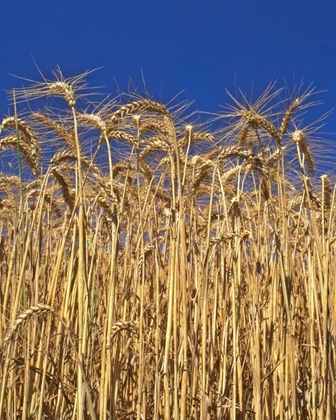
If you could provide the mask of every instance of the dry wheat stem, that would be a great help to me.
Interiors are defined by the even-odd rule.
[[[8,417],[120,419],[124,417],[164,419],[210,418],[216,420],[236,418],[334,418],[336,414],[334,370],[336,321],[334,315],[336,296],[332,275],[336,269],[335,178],[327,172],[316,178],[307,173],[314,166],[319,176],[319,146],[316,135],[319,124],[304,126],[303,114],[313,103],[309,102],[312,90],[294,92],[288,100],[271,85],[253,102],[244,95],[215,118],[215,130],[211,121],[200,123],[198,115],[183,116],[186,106],[168,108],[158,102],[131,94],[123,104],[120,99],[98,103],[86,101],[86,83],[83,77],[66,79],[58,71],[55,80],[45,80],[17,92],[20,100],[56,95],[59,109],[30,109],[17,120],[24,161],[37,175],[33,178],[30,170],[23,171],[22,180],[15,175],[15,165],[7,166],[7,158],[16,146],[12,118],[3,121],[0,152],[4,160],[0,175],[0,310],[1,364],[0,411]],[[23,213],[18,210],[17,201],[21,180],[24,193]],[[217,128],[220,119],[225,127]]]

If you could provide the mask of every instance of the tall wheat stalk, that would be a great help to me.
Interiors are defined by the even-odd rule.
[[[18,176],[0,173],[0,318],[0,418],[125,419],[228,419],[249,418],[268,419],[335,418],[335,287],[331,279],[335,267],[335,181],[330,174],[319,175],[318,152],[324,143],[318,144],[317,133],[322,121],[304,128],[302,115],[317,102],[310,100],[315,90],[297,91],[288,100],[271,84],[255,102],[232,97],[232,104],[214,118],[224,124],[214,129],[211,120],[203,124],[183,116],[185,105],[170,109],[150,98],[128,95],[125,102],[115,100],[94,104],[87,96],[86,74],[66,80],[58,69],[53,80],[44,79],[16,92],[14,117],[5,117],[0,127],[0,154],[5,163],[10,155]],[[20,102],[52,96],[58,110],[47,107],[20,113]],[[20,212],[14,213],[21,195]]]

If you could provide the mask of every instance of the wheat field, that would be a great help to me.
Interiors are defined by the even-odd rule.
[[[168,107],[152,99],[134,93],[96,102],[95,92],[85,83],[89,73],[66,79],[58,69],[53,80],[34,82],[8,93],[12,114],[3,118],[0,128],[0,232],[1,277],[0,288],[0,419],[138,419],[336,419],[335,354],[336,318],[335,257],[335,183],[330,174],[319,172],[318,165],[326,146],[319,134],[325,116],[312,123],[303,123],[317,102],[314,89],[296,89],[290,94],[271,85],[254,101],[230,96],[228,107],[204,120],[202,114],[187,115],[187,102]]]

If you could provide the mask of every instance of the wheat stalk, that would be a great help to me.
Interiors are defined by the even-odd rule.
[[[156,112],[163,115],[168,115],[168,111],[165,106],[154,101],[146,99],[141,100],[132,102],[121,107],[118,111],[114,112],[110,119],[111,124],[114,125],[118,124],[123,117],[127,115],[132,113],[137,112],[147,111]]]

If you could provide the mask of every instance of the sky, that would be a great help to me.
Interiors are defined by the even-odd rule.
[[[260,94],[270,82],[277,81],[277,88],[287,85],[291,88],[303,80],[306,87],[311,84],[323,92],[317,97],[324,103],[318,108],[321,114],[336,107],[336,32],[335,28],[336,0],[286,0],[282,1],[246,0],[234,1],[164,0],[65,0],[52,1],[40,0],[17,0],[14,4],[8,1],[3,4],[0,31],[1,52],[0,79],[0,112],[4,115],[10,112],[4,91],[22,85],[21,81],[10,75],[13,74],[35,80],[41,80],[36,64],[47,78],[51,77],[53,70],[58,64],[66,78],[97,68],[102,68],[89,76],[89,83],[94,86],[104,86],[99,90],[114,97],[117,93],[116,83],[124,91],[128,90],[130,80],[141,90],[144,77],[147,89],[154,98],[166,103],[180,93],[179,99],[194,101],[193,108],[216,113],[229,101],[226,90],[235,94],[238,88],[248,93]],[[336,114],[328,118],[325,135],[336,140]]]

